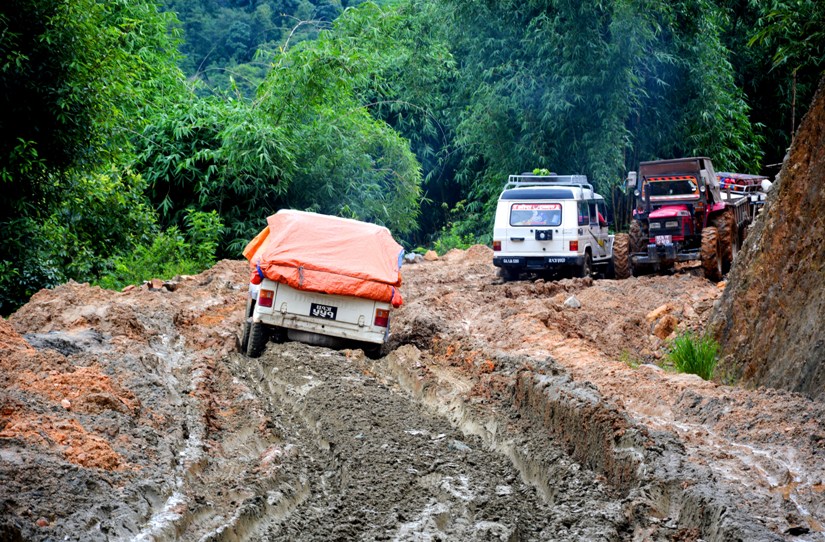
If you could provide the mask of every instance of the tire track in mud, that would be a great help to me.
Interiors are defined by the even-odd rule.
[[[609,488],[616,502],[621,502],[626,524],[622,536],[634,540],[704,540],[708,541],[755,540],[766,541],[783,539],[752,521],[747,510],[739,509],[739,503],[719,485],[715,476],[709,469],[692,465],[684,455],[684,447],[668,432],[652,432],[638,425],[613,403],[602,398],[594,386],[574,382],[564,369],[550,358],[539,360],[522,356],[488,354],[497,371],[510,375],[503,391],[500,380],[491,379],[478,383],[473,391],[480,397],[497,395],[490,387],[498,388],[498,399],[481,401],[482,405],[476,409],[472,399],[454,386],[460,372],[411,347],[402,347],[387,357],[391,371],[414,396],[442,412],[448,412],[455,425],[484,439],[488,446],[508,456],[525,477],[538,486],[553,481],[558,473],[557,463],[513,445],[514,427],[533,451],[549,447],[565,450],[570,456],[562,456],[560,463],[578,461]],[[507,418],[520,420],[502,432],[500,421]],[[554,499],[568,488],[555,487]],[[435,378],[426,375],[435,369]],[[451,374],[446,378],[440,377],[442,372]]]
[[[295,343],[271,345],[259,360],[232,356],[232,370],[263,398],[273,423],[284,429],[277,483],[299,489],[289,494],[261,487],[228,524],[203,540],[350,540],[629,540],[621,502],[587,470],[568,458],[557,446],[508,431],[506,420],[476,419],[469,409],[460,414],[463,422],[454,427],[449,401],[427,404],[399,383],[400,371],[387,358],[374,362],[357,353],[342,353]],[[505,437],[494,441],[481,437],[493,423]]]

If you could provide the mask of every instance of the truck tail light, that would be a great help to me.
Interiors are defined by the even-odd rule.
[[[496,251],[501,251],[501,242],[500,240],[496,240],[494,241],[493,242],[493,250]]]
[[[385,309],[376,309],[374,321],[374,325],[380,327],[387,327],[389,319],[389,310]]]
[[[578,240],[573,240],[569,241],[569,250],[577,252],[578,250]]]
[[[262,307],[272,307],[274,295],[274,291],[270,290],[261,290],[259,296],[258,301],[258,305]]]

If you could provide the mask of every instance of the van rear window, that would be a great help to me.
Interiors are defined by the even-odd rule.
[[[560,203],[516,203],[511,206],[510,221],[510,226],[559,226],[561,223],[561,217],[562,209]]]

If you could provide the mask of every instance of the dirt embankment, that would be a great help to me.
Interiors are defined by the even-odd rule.
[[[502,283],[495,276],[490,249],[475,247],[403,269],[405,305],[393,315],[392,353],[371,361],[358,350],[340,352],[293,343],[272,345],[254,361],[236,352],[247,279],[244,263],[224,261],[201,275],[184,279],[174,291],[140,289],[119,294],[72,283],[40,294],[0,327],[0,539],[17,540],[424,540],[820,540],[823,536],[825,408],[791,392],[739,390],[661,369],[668,338],[685,329],[701,329],[723,290],[692,273],[614,281],[573,280]]]
[[[825,332],[821,324],[825,316],[825,79],[823,79],[813,104],[803,120],[779,176],[781,180],[773,188],[766,210],[751,230],[730,277],[729,287],[713,320],[713,326],[727,356],[723,364],[724,369],[748,386],[768,386],[800,392],[821,400],[825,397]]]

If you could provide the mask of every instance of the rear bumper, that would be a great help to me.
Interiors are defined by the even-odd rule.
[[[584,257],[578,255],[574,256],[543,256],[539,257],[513,256],[499,256],[493,258],[493,265],[497,267],[524,270],[542,271],[543,270],[551,270],[569,267],[581,267],[584,262]]]
[[[319,319],[287,313],[274,312],[270,314],[257,314],[255,320],[267,325],[280,327],[290,330],[294,330],[358,341],[379,344],[383,344],[388,336],[389,328],[381,328],[369,325],[362,326],[345,322],[331,321],[323,321]]]

